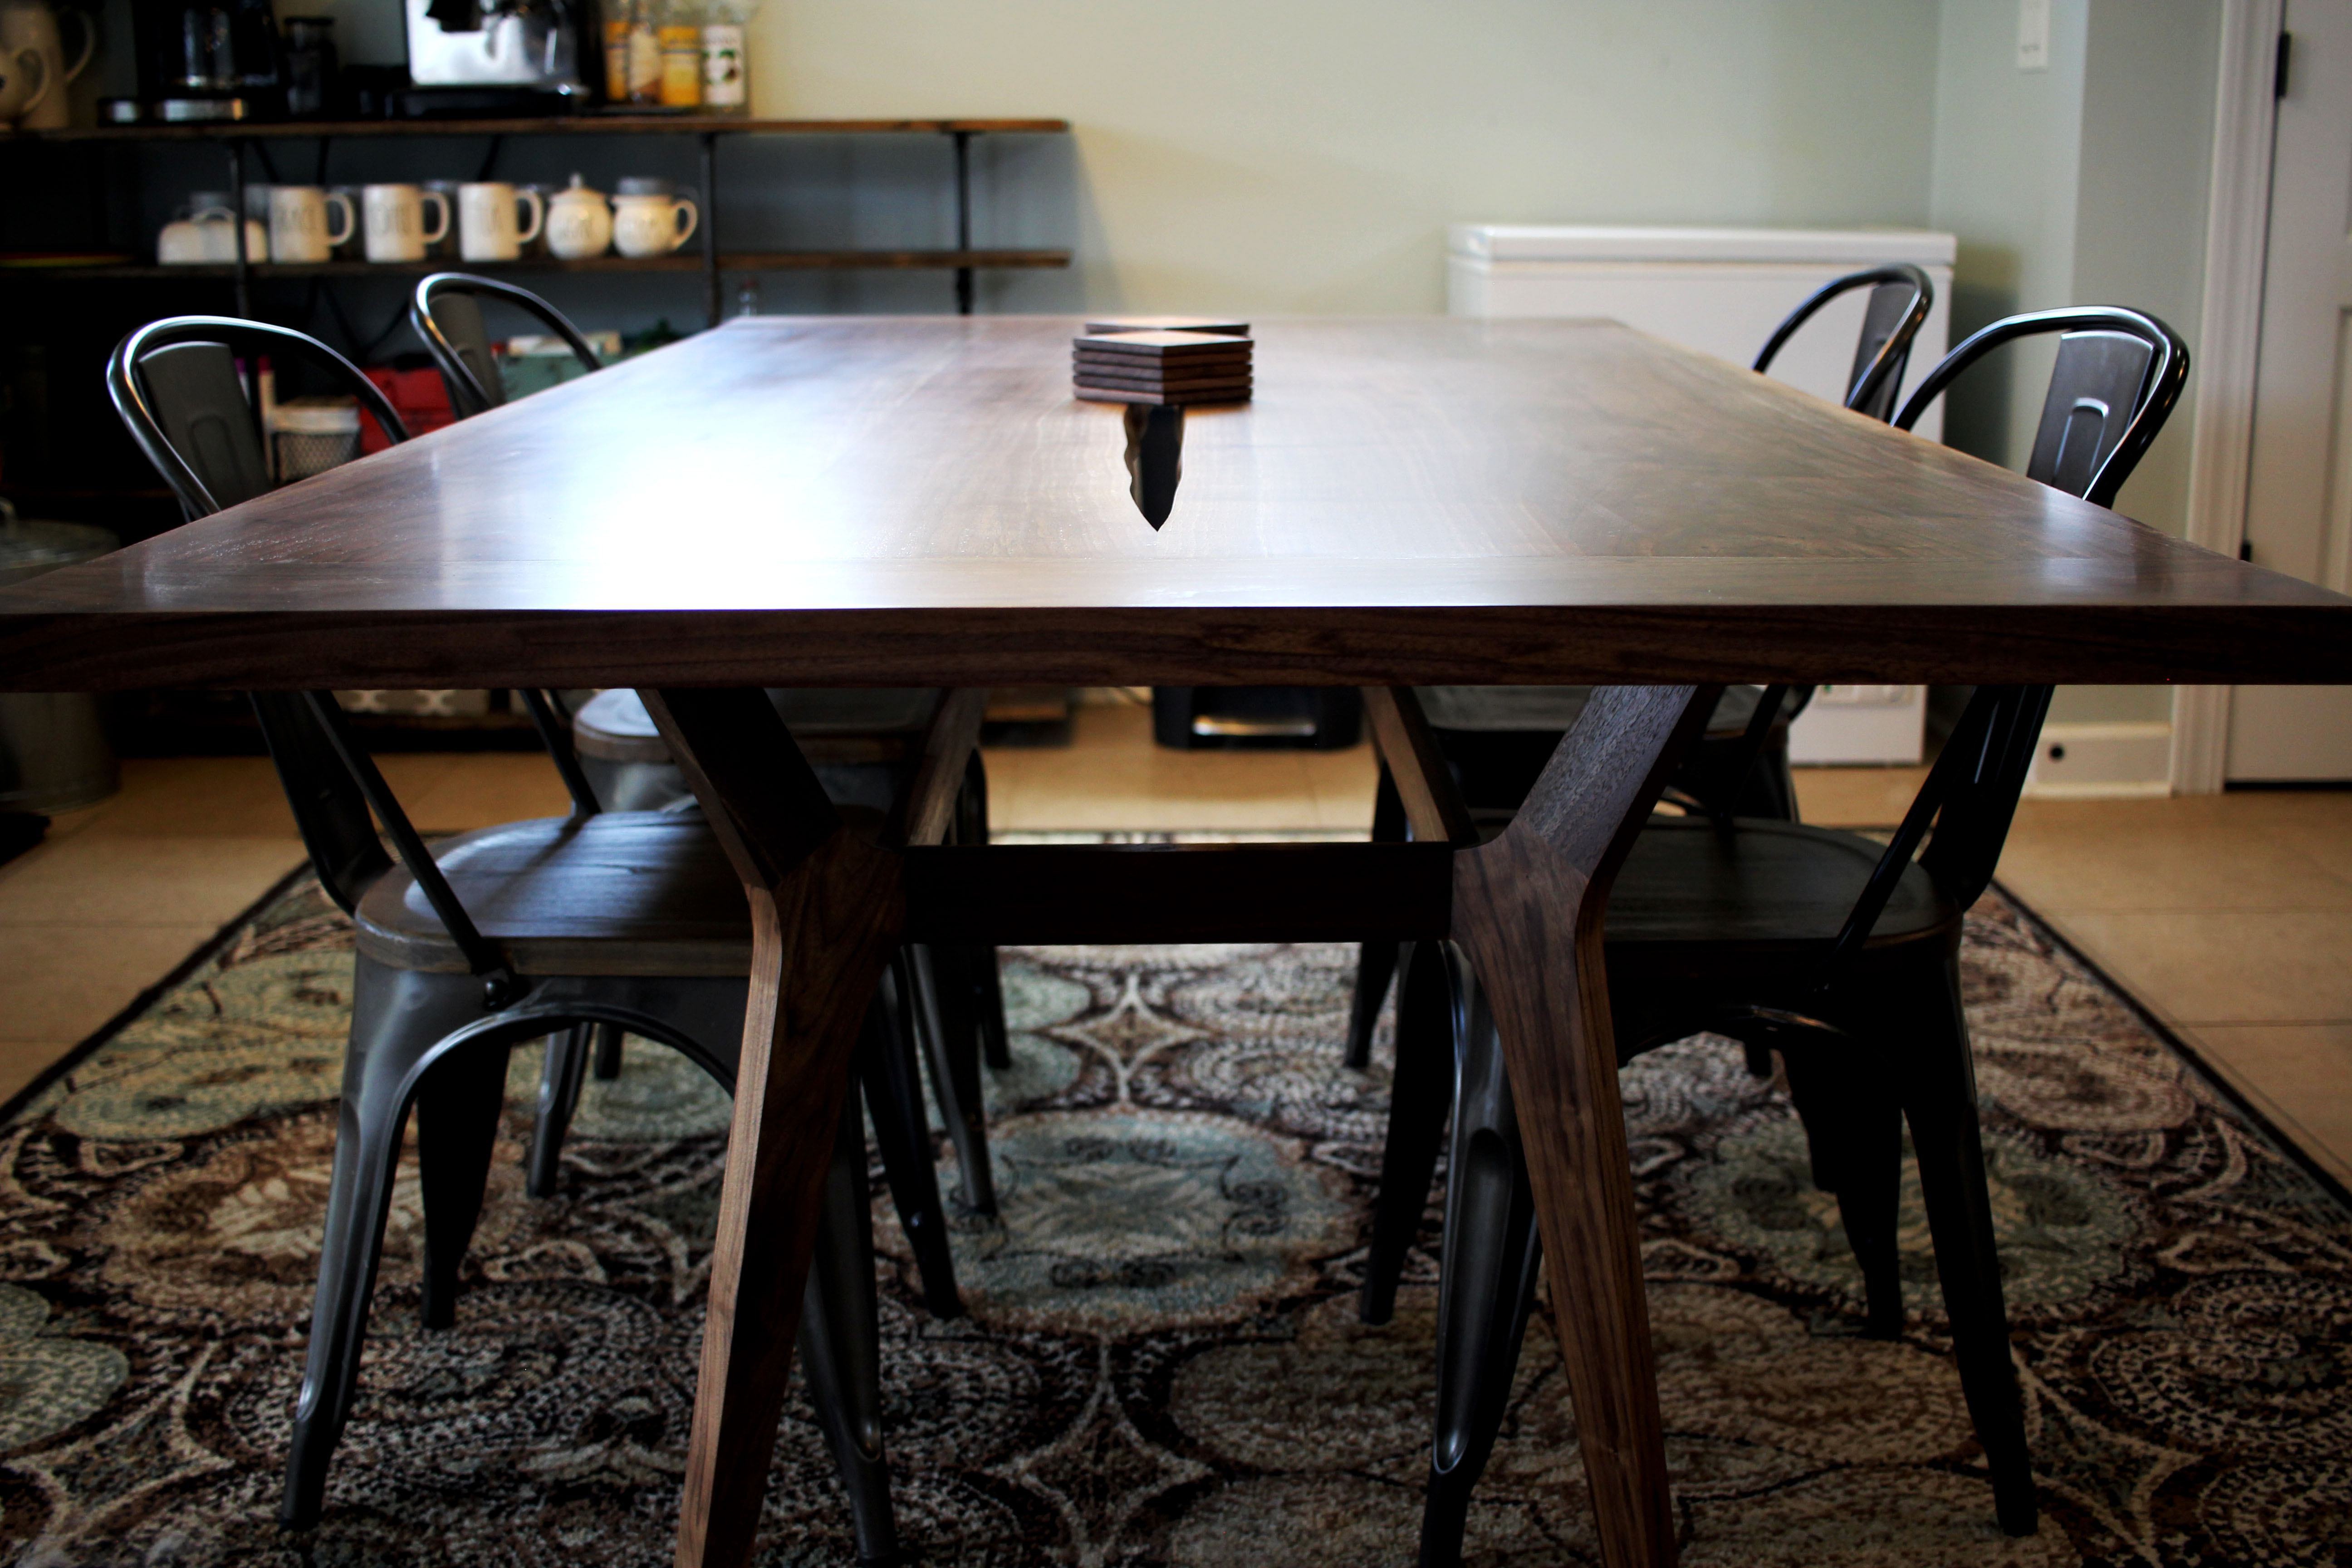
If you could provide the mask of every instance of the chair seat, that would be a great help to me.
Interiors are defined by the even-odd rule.
[[[749,973],[751,941],[747,898],[709,826],[698,814],[616,811],[590,817],[530,819],[464,834],[435,844],[435,857],[462,905],[486,937],[501,945],[518,974],[739,976]],[[357,909],[359,951],[394,969],[464,973],[469,967],[407,872],[395,867],[367,889]]]
[[[940,698],[935,688],[890,689],[771,689],[767,696],[812,763],[868,763],[898,762],[909,756],[919,745]],[[615,688],[600,692],[579,709],[572,724],[576,750],[584,757],[625,763],[668,763],[670,752],[635,690]]]
[[[1415,689],[1429,723],[1434,729],[1485,733],[1565,732],[1581,713],[1594,689],[1589,686],[1438,686]],[[1744,732],[1764,689],[1751,684],[1728,686],[1709,718],[1706,734],[1710,740]]]
[[[1798,947],[1811,956],[1840,932],[1883,852],[1883,846],[1855,834],[1792,823],[1738,817],[1726,835],[1704,818],[1656,818],[1641,832],[1608,898],[1605,934],[1613,972],[1622,957],[1711,974],[1788,964]],[[1956,930],[1961,914],[1916,861],[1908,865],[1865,947],[1878,949],[1944,936]]]

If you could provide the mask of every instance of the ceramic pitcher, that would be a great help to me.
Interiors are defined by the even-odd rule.
[[[551,252],[562,259],[581,259],[602,256],[612,244],[614,224],[612,207],[604,194],[586,186],[582,174],[572,174],[568,188],[555,194],[546,204],[545,233]]]
[[[69,63],[66,58],[58,17],[46,0],[0,0],[0,54],[12,79],[6,89],[0,89],[0,117],[13,120],[17,129],[33,130],[64,129],[71,123],[67,88],[90,63],[96,42],[96,29],[83,12],[71,13],[79,34],[75,57]],[[38,58],[38,64],[24,73],[29,96],[11,108],[7,101],[16,90],[15,73],[24,68],[19,62],[27,52]]]
[[[614,240],[616,247],[624,257],[644,258],[666,255],[680,247],[694,232],[699,213],[692,199],[677,196],[666,181],[633,177],[623,179],[614,201]]]

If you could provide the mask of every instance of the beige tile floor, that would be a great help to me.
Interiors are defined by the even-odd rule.
[[[2002,881],[2197,1049],[2211,1066],[2342,1179],[2352,1182],[2352,794],[2242,794],[2166,802],[2024,802],[2000,868]],[[129,1004],[302,858],[268,763],[260,759],[190,759],[126,763],[123,792],[102,805],[59,818],[44,846],[0,868],[0,1097],[12,1092]],[[1145,710],[1097,705],[1078,709],[1074,746],[989,752],[992,821],[999,830],[1260,830],[1352,837],[1367,828],[1376,770],[1368,747],[1336,752],[1169,752],[1151,746]],[[563,792],[543,758],[527,754],[386,756],[383,771],[423,828],[448,831],[565,809]],[[1891,825],[1917,786],[1920,770],[1813,770],[1799,772],[1801,807],[1808,821],[1854,826]]]

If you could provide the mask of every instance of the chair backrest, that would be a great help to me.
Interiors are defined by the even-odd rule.
[[[462,273],[436,273],[421,280],[410,302],[408,319],[439,370],[457,417],[465,418],[504,404],[505,393],[480,305],[482,298],[497,300],[524,310],[565,342],[580,363],[591,373],[602,368],[601,361],[578,330],[548,301],[529,290],[495,279]]]
[[[408,439],[406,427],[383,395],[356,366],[326,344],[299,331],[262,322],[226,317],[189,316],[163,319],[134,330],[116,346],[104,373],[110,397],[133,440],[177,496],[188,518],[200,517],[250,499],[269,488],[257,416],[237,380],[234,360],[238,353],[302,361],[325,373],[361,403],[394,444]]]
[[[252,414],[235,375],[234,351],[300,354],[335,376],[375,416],[391,442],[406,441],[406,428],[378,387],[323,342],[286,328],[230,318],[173,318],[135,330],[118,345],[106,368],[109,392],[131,437],[175,491],[192,520],[235,504],[268,488]],[[329,692],[252,692],[249,698],[323,890],[348,913],[393,863],[378,836],[378,825],[475,973],[484,977],[486,1006],[503,1007],[523,994],[499,950],[479,933]],[[526,691],[525,700],[573,797],[576,816],[594,815],[597,805],[543,692]]]
[[[1906,430],[1955,378],[1993,349],[2025,336],[2058,331],[2061,344],[2026,474],[2041,482],[2107,506],[2169,417],[2189,372],[2187,345],[2155,316],[2118,307],[2081,307],[2006,318],[1970,335],[1929,374],[1893,423]],[[1824,975],[1864,942],[1914,853],[1938,889],[1960,908],[1970,908],[1990,884],[2038,743],[2053,688],[2037,685],[1978,688],[1832,949]]]
[[[1928,374],[1893,423],[1907,430],[1952,382],[1986,354],[2022,337],[2059,333],[2059,350],[2026,473],[2033,479],[2102,506],[2109,506],[2168,417],[2189,370],[2188,346],[2169,326],[2149,314],[2121,307],[2090,305],[2007,317],[1971,334]]]
[[[1779,352],[1805,322],[1833,300],[1858,288],[1872,288],[1850,373],[1844,406],[1884,421],[1893,407],[1916,334],[1930,311],[1934,299],[1933,284],[1924,270],[1911,264],[1893,264],[1833,279],[1801,303],[1774,331],[1751,367],[1759,373],[1767,371]]]

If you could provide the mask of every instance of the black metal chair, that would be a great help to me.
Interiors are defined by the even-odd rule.
[[[1834,1194],[1864,1282],[1867,1333],[1894,1336],[1903,1319],[1895,1232],[1904,1121],[1910,1131],[1965,1397],[1989,1463],[2000,1525],[2012,1535],[2034,1531],[2037,1501],[2012,1365],[1979,1129],[1958,962],[1963,916],[1990,883],[2038,739],[2050,687],[1979,687],[1890,844],[1777,819],[1659,819],[1639,835],[1610,896],[1604,951],[1619,1060],[1705,1030],[1780,1053],[1810,1146],[1815,1185]],[[1470,1496],[1498,1432],[1537,1279],[1540,1246],[1499,1043],[1465,961],[1447,943],[1412,950],[1398,1005],[1397,1075],[1362,1313],[1368,1322],[1386,1321],[1433,1170],[1449,1100],[1454,1107],[1440,1289],[1437,1414],[1420,1562],[1456,1563]],[[2187,372],[2187,348],[2164,322],[2139,312],[2099,306],[2010,318],[1970,336],[1927,377],[1894,423],[1906,429],[1955,378],[1991,350],[2028,334],[2059,332],[2059,350],[2027,474],[2053,487],[2108,505],[2172,410]]]
[[[317,1522],[330,1459],[352,1408],[365,1319],[404,1124],[415,1106],[425,1227],[422,1324],[430,1330],[452,1323],[460,1268],[482,1202],[512,1045],[587,1022],[625,1028],[672,1046],[731,1089],[748,993],[751,928],[740,888],[709,827],[696,814],[604,813],[565,742],[546,693],[523,693],[574,804],[572,815],[462,834],[428,849],[328,692],[256,692],[250,697],[322,887],[358,926],[354,996],[320,1274],[280,1517],[298,1528]],[[106,373],[119,414],[194,517],[234,504],[267,488],[232,357],[237,350],[301,356],[358,395],[396,443],[407,436],[396,415],[354,366],[312,338],[263,323],[199,316],[151,323],[119,344]],[[845,1102],[803,1314],[801,1348],[812,1393],[851,1498],[860,1561],[894,1561],[897,1548],[881,1437],[878,1341],[863,1130],[855,1096]],[[958,1311],[908,1028],[909,974],[901,965],[867,1019],[857,1067],[933,1310]]]
[[[910,944],[901,955],[912,982],[908,1017],[916,1034],[958,1165],[961,1206],[976,1215],[993,1215],[997,1206],[987,1141],[980,1065],[1011,1066],[996,951],[987,946]],[[888,812],[908,788],[928,726],[943,693],[931,689],[768,689],[767,695],[836,806]],[[634,690],[599,692],[572,717],[572,736],[581,764],[602,799],[647,810],[692,809],[693,797],[643,703]],[[541,1091],[542,1133],[533,1147],[557,1150],[588,1059],[600,1078],[618,1071],[620,1045],[613,1030],[597,1030],[592,1044],[584,1031],[552,1047]],[[988,840],[987,784],[978,751],[970,757],[946,843],[985,844]]]
[[[1871,288],[1843,405],[1882,421],[1890,419],[1916,335],[1933,307],[1933,282],[1922,269],[1910,264],[1895,264],[1857,272],[1830,281],[1797,307],[1775,330],[1752,364],[1756,372],[1764,374],[1790,338],[1824,306],[1858,288]]]
[[[1507,820],[1587,701],[1588,687],[1433,687],[1418,690],[1424,715],[1474,817]],[[1782,688],[1777,703],[1768,707],[1758,686],[1735,686],[1725,690],[1699,742],[1669,785],[1669,799],[1708,815],[1797,819],[1797,805],[1787,757],[1787,728],[1811,700],[1812,688]],[[1900,385],[1915,336],[1934,305],[1933,281],[1916,266],[1899,264],[1855,272],[1831,281],[1805,300],[1774,330],[1752,366],[1764,373],[1790,339],[1827,304],[1856,289],[1870,288],[1844,405],[1884,421]],[[1370,1062],[1372,1036],[1399,958],[1394,943],[1362,944],[1344,1052],[1348,1066],[1360,1069]],[[1402,803],[1384,766],[1376,797],[1371,837],[1378,842],[1402,841],[1409,832]]]
[[[1010,1050],[994,949],[935,947],[906,956],[917,986],[910,1009],[959,1165],[961,1203],[975,1214],[996,1212],[976,1053],[996,1068],[1010,1067]],[[836,804],[887,811],[906,786],[940,692],[922,689],[773,689],[770,696]],[[584,337],[552,304],[527,289],[479,276],[446,271],[421,279],[410,300],[409,321],[435,361],[457,417],[466,418],[506,401],[480,303],[486,298],[520,309],[561,338],[591,374],[603,366]],[[612,809],[690,809],[692,795],[635,692],[608,689],[566,716],[572,745],[598,798]],[[528,1188],[537,1197],[553,1193],[563,1138],[587,1074],[609,1080],[622,1070],[622,1035],[611,1026],[583,1027],[551,1041],[544,1064]],[[975,752],[958,804],[954,842],[987,842],[985,774]]]
[[[464,273],[443,272],[421,279],[410,300],[409,321],[439,370],[456,416],[463,419],[506,403],[506,394],[480,305],[483,299],[495,300],[524,311],[562,340],[588,372],[600,371],[603,363],[583,335],[551,304],[528,289],[499,280]]]

